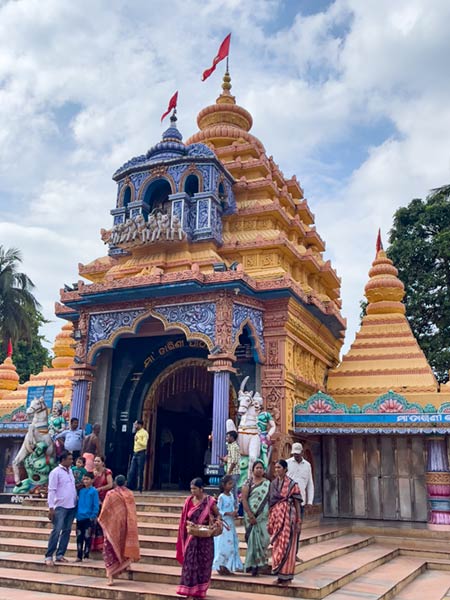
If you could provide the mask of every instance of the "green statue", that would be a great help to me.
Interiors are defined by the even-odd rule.
[[[57,434],[63,431],[66,427],[66,423],[65,419],[63,415],[63,404],[59,400],[54,403],[51,414],[48,419],[49,432],[53,440]]]
[[[33,452],[24,459],[24,466],[28,476],[28,478],[23,480],[13,488],[13,493],[27,493],[33,490],[34,488],[46,485],[48,482],[49,474],[55,465],[54,458],[46,455],[47,446],[46,443],[41,441],[37,443]]]

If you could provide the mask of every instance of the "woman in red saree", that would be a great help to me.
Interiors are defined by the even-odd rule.
[[[287,585],[294,578],[298,537],[300,532],[301,518],[301,494],[297,484],[287,475],[287,461],[280,459],[275,465],[275,478],[270,485],[269,508],[269,520],[268,531],[271,536],[272,552],[272,574],[277,576],[276,584]]]
[[[133,493],[125,486],[126,478],[122,475],[115,477],[115,487],[106,494],[98,520],[103,530],[104,538],[103,556],[109,585],[113,585],[113,578],[129,568],[132,561],[139,561],[140,555],[136,507]]]
[[[191,496],[186,499],[181,516],[176,547],[176,559],[182,565],[181,580],[176,593],[189,598],[205,598],[210,583],[214,553],[214,541],[212,537],[198,537],[189,535],[187,531],[188,522],[203,525],[209,525],[211,514],[216,520],[221,518],[214,499],[204,493],[204,484],[200,478],[196,478],[190,483]]]

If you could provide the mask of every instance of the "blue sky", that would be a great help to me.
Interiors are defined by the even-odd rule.
[[[21,248],[24,258],[23,268],[34,279],[45,316],[53,321],[44,331],[51,341],[61,325],[53,316],[53,304],[59,297],[59,288],[78,279],[77,266],[105,254],[98,230],[111,225],[109,211],[115,203],[115,185],[110,175],[129,158],[142,153],[159,140],[163,129],[158,120],[174,90],[179,89],[179,126],[186,139],[196,130],[196,116],[200,109],[214,101],[220,90],[222,67],[204,83],[199,80],[224,36],[232,30],[231,67],[233,90],[238,102],[254,115],[253,131],[288,178],[295,173],[303,186],[319,232],[327,244],[326,254],[342,279],[343,315],[349,319],[346,347],[352,342],[359,317],[359,304],[373,256],[378,227],[383,228],[385,243],[395,209],[450,181],[450,79],[448,75],[450,4],[447,0],[382,0],[363,2],[359,0],[246,0],[190,0],[117,2],[80,0],[0,0],[0,243]]]

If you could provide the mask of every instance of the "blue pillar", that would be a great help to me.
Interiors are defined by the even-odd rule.
[[[230,372],[226,370],[214,371],[213,406],[212,446],[212,451],[211,456],[212,460],[212,464],[219,464],[219,457],[226,455],[226,422],[229,417],[229,399],[230,377]]]
[[[89,399],[91,382],[93,381],[93,368],[85,366],[84,367],[76,368],[75,371],[73,381],[74,381],[72,393],[71,410],[71,418],[77,418],[79,421],[79,426],[84,429],[87,418]]]
[[[71,418],[77,418],[79,421],[80,428],[84,428],[86,411],[86,407],[89,383],[87,380],[78,380],[74,382],[72,398],[71,409]]]

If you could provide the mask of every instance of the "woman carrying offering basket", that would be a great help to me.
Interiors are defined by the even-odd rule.
[[[210,583],[214,553],[214,544],[213,537],[221,534],[223,529],[222,520],[214,499],[204,493],[204,484],[200,478],[195,478],[190,483],[191,496],[186,499],[181,516],[176,547],[176,557],[182,568],[180,584],[177,589],[177,594],[190,598],[205,598]]]

